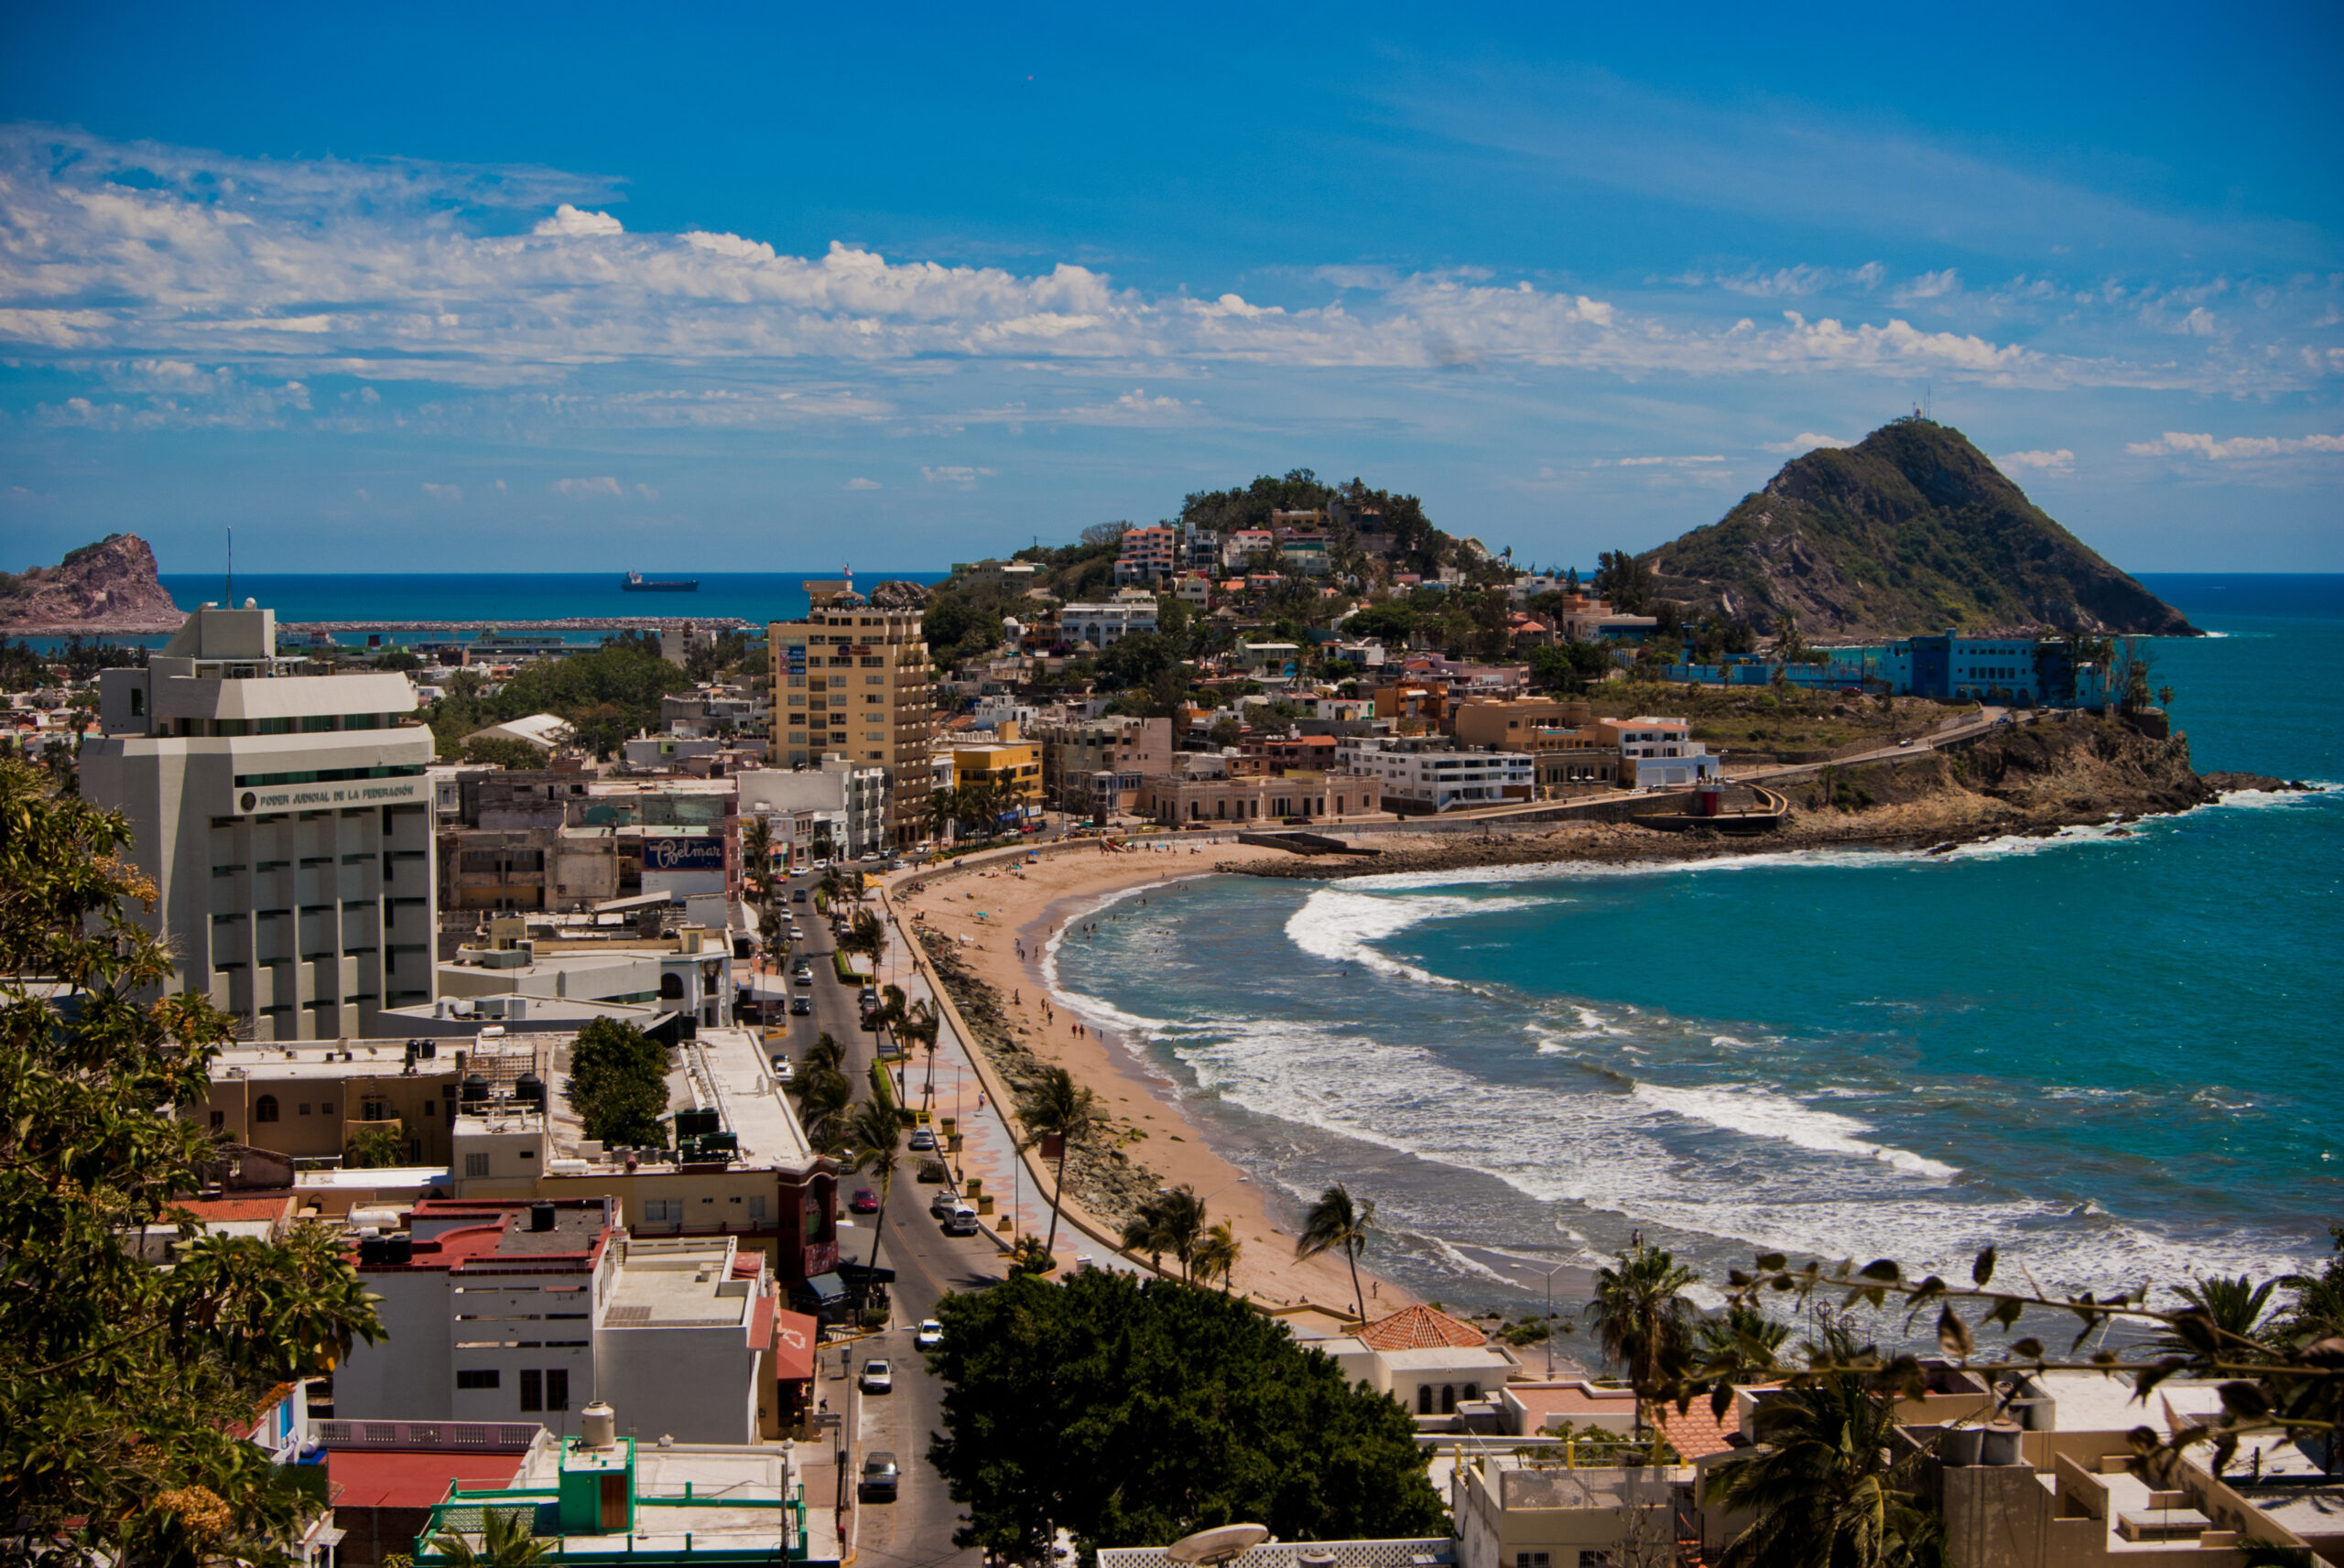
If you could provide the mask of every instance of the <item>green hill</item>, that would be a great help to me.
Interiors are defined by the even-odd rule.
[[[1790,611],[1807,637],[1870,637],[1959,629],[1977,633],[2075,627],[2104,633],[2195,634],[2186,618],[2058,525],[1958,430],[1925,419],[1906,417],[1883,427],[1852,448],[1818,449],[1785,465],[1763,491],[1748,496],[1720,522],[1693,531],[1639,557],[1655,571],[1660,594],[1745,621],[1770,635]]]

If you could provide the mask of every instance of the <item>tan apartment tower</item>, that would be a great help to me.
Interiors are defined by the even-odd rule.
[[[160,897],[148,921],[169,940],[179,957],[179,988],[209,996],[262,1043],[374,1035],[382,1010],[435,1000],[435,895],[431,731],[412,719],[418,693],[403,674],[304,675],[302,660],[276,657],[274,613],[247,600],[243,610],[201,606],[145,668],[106,669],[100,676],[101,734],[81,755],[82,792],[96,804],[125,813],[134,832],[131,860],[155,881]]]
[[[885,840],[898,849],[915,843],[923,833],[936,716],[934,677],[918,610],[876,608],[846,579],[806,581],[810,605],[806,620],[770,623],[776,739],[772,752],[788,766],[818,766],[826,754],[841,755],[860,766],[884,768],[887,784],[884,817]]]

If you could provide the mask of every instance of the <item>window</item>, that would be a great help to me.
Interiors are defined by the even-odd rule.
[[[1516,1554],[1515,1568],[1550,1568],[1551,1553],[1545,1552],[1524,1552]]]
[[[146,712],[146,695],[143,689],[134,687],[129,690],[129,713],[134,718],[144,717]]]
[[[461,1369],[456,1373],[458,1390],[495,1390],[501,1386],[501,1374],[497,1368],[483,1369]]]
[[[253,1119],[255,1123],[276,1123],[279,1119],[279,1107],[275,1096],[262,1095],[254,1102]]]
[[[464,1158],[466,1178],[484,1178],[490,1175],[490,1155],[485,1152],[468,1152]]]
[[[538,1369],[522,1369],[519,1373],[519,1409],[525,1412],[540,1411],[543,1408],[542,1374]]]
[[[215,1109],[211,1112],[210,1124],[212,1130],[217,1130],[222,1129],[224,1125],[224,1112]]]
[[[1419,1385],[1417,1392],[1417,1414],[1427,1415],[1433,1413],[1433,1390],[1431,1385]]]
[[[305,1102],[298,1105],[298,1114],[301,1116],[306,1117],[311,1114],[311,1106]]]
[[[551,1368],[545,1371],[545,1409],[549,1411],[565,1411],[570,1408],[569,1390],[569,1372],[567,1368]]]

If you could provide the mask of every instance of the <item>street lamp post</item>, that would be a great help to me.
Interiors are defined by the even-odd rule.
[[[1555,1268],[1546,1272],[1545,1279],[1547,1307],[1546,1349],[1546,1376],[1550,1381],[1553,1376],[1552,1350],[1555,1335],[1552,1281],[1555,1275],[1569,1265],[1558,1263]]]

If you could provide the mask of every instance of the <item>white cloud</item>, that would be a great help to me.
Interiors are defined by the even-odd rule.
[[[2194,455],[2219,461],[2258,459],[2305,453],[2344,453],[2344,435],[2315,434],[2301,438],[2244,437],[2218,439],[2210,435],[2168,431],[2154,441],[2127,444],[2127,452],[2139,456]]]
[[[866,478],[855,477],[849,480],[844,486],[846,490],[858,492],[866,491],[874,491],[883,488],[879,482]]]
[[[962,489],[973,489],[979,477],[993,477],[996,471],[990,468],[964,466],[923,466],[921,471],[924,481],[934,484],[948,484]]]
[[[632,487],[637,495],[646,501],[656,501],[659,493],[655,488],[644,483],[638,483]]]
[[[2021,469],[2051,473],[2068,474],[2074,471],[2074,452],[2064,448],[2054,450],[2033,449],[1997,455],[1992,460],[2007,473]]]
[[[1907,306],[1916,302],[1938,300],[1961,293],[1962,285],[1958,271],[1952,267],[1921,274],[1898,288],[1891,297],[1897,306]]]
[[[554,482],[550,488],[556,493],[570,499],[619,498],[625,492],[619,481],[613,476],[565,478]]]
[[[1231,365],[1430,372],[1467,368],[1567,369],[1621,377],[1817,376],[1964,381],[2043,389],[2103,385],[2244,393],[2308,388],[2344,373],[2344,355],[2289,343],[2284,354],[2250,353],[2215,335],[2181,346],[2156,328],[2188,319],[2185,293],[2062,284],[2056,302],[2012,301],[2009,309],[2065,310],[2081,291],[2104,331],[2127,330],[2154,354],[2063,351],[2108,340],[2063,330],[2058,351],[1997,335],[1787,312],[1778,325],[1718,321],[1715,300],[1650,295],[1633,306],[1523,281],[1500,285],[1471,267],[1409,275],[1347,268],[1305,284],[1339,289],[1329,303],[1145,294],[1071,263],[1031,273],[893,259],[844,243],[802,257],[737,234],[628,232],[605,211],[608,186],[556,173],[413,164],[250,160],[17,127],[0,131],[0,352],[50,364],[103,359],[229,369],[242,391],[93,385],[38,418],[131,427],[210,422],[283,423],[307,407],[286,373],[471,388],[483,397],[395,407],[340,401],[339,429],[561,423],[577,427],[766,427],[891,417],[898,411],[873,366],[929,368],[956,361],[1111,372],[1126,384]],[[1134,427],[1205,421],[1200,405],[1163,395],[990,416]],[[1883,267],[1799,267],[1714,281],[1733,294],[1788,296],[1885,288]],[[1898,295],[1991,313],[2005,307],[1964,295],[1951,269],[1921,276]],[[481,207],[553,216],[517,234],[472,221]],[[2306,319],[2337,290],[2317,279],[2293,293]],[[154,177],[133,185],[109,178],[135,168]]]
[[[583,211],[565,201],[558,207],[554,215],[540,221],[531,232],[538,236],[570,236],[582,237],[615,235],[624,232],[620,221],[606,212]]]
[[[1799,265],[1763,274],[1753,270],[1736,276],[1717,276],[1713,280],[1717,286],[1731,292],[1764,297],[1802,297],[1823,292],[1867,292],[1878,286],[1887,275],[1883,265],[1875,262],[1852,269]],[[1698,274],[1687,280],[1698,283]]]
[[[1641,456],[1616,460],[1616,466],[1625,468],[1655,466],[1677,467],[1723,463],[1728,460],[1722,455],[1699,455],[1696,456]]]
[[[1057,417],[1077,424],[1156,427],[1198,423],[1197,406],[1166,395],[1150,398],[1143,388],[1137,387],[1104,405],[1061,408]]]
[[[463,496],[461,486],[451,484],[441,484],[426,481],[422,485],[422,489],[427,497],[436,502],[450,503],[461,502]]]
[[[1855,445],[1851,440],[1809,431],[1801,433],[1786,441],[1763,444],[1763,449],[1770,452],[1792,456],[1802,455],[1806,452],[1823,448],[1839,449]]]

